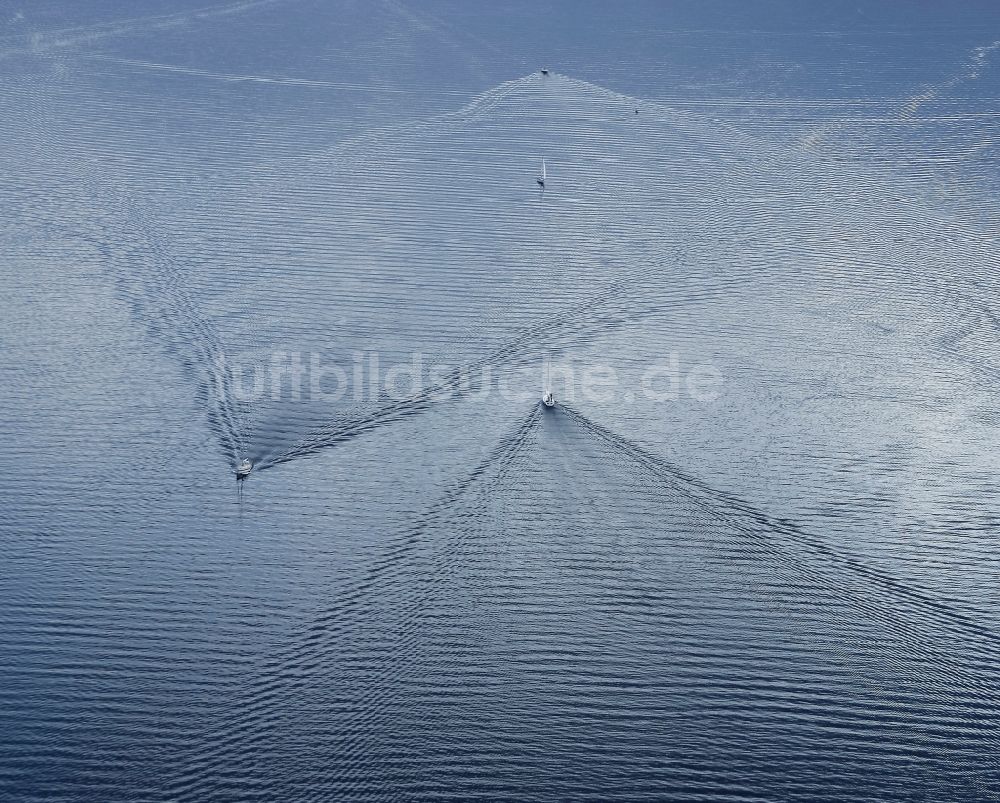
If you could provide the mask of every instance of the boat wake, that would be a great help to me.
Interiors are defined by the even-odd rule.
[[[973,638],[981,648],[981,657],[987,666],[1000,665],[1000,634],[930,594],[905,582],[851,554],[828,544],[789,520],[771,516],[743,499],[713,487],[701,479],[586,417],[568,404],[559,407],[574,422],[603,443],[637,463],[704,510],[718,524],[736,531],[767,549],[769,554],[787,561],[791,575],[833,585],[837,593],[852,593],[852,602],[863,615],[896,621],[917,631],[931,627],[939,636],[943,630]],[[840,582],[844,570],[865,581],[867,593],[861,598],[850,591],[857,586]],[[885,598],[907,602],[906,608],[886,607]],[[884,592],[881,601],[873,602],[872,591]],[[944,654],[939,657],[952,664],[955,656]],[[927,642],[921,641],[920,650],[926,649]],[[955,668],[960,669],[962,664],[955,661]]]
[[[420,637],[422,619],[429,615],[428,601],[446,587],[454,571],[460,567],[468,541],[476,532],[475,522],[467,518],[478,516],[484,502],[500,494],[525,459],[541,416],[536,405],[505,435],[472,470],[444,488],[439,498],[404,530],[390,539],[357,579],[314,613],[306,627],[293,635],[287,648],[266,656],[239,687],[240,700],[231,707],[235,720],[215,724],[213,732],[197,742],[183,778],[171,784],[172,795],[199,800],[204,782],[215,784],[221,773],[251,747],[274,740],[281,732],[281,721],[291,702],[313,687],[318,674],[334,673],[342,694],[353,699],[341,727],[343,738],[326,771],[342,777],[358,770],[351,758],[366,751],[366,739],[384,706],[385,684],[358,681],[350,676],[349,667],[330,665],[330,657],[350,641],[362,652],[381,638],[377,631],[386,612],[381,603],[390,587],[395,601],[391,612],[394,649],[384,656],[380,676],[387,681],[403,672]]]

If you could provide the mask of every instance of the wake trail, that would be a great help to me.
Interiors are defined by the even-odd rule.
[[[667,263],[658,263],[617,277],[599,292],[554,314],[547,315],[543,321],[520,331],[485,356],[454,369],[441,381],[407,398],[388,403],[365,415],[318,429],[287,450],[260,463],[262,469],[309,456],[385,426],[428,411],[446,402],[456,402],[481,389],[472,385],[468,375],[488,369],[522,366],[551,352],[580,344],[580,339],[592,332],[602,336],[649,316],[687,305],[703,302],[730,292],[735,284],[722,282],[717,285],[689,291],[681,300],[658,299],[644,304],[633,293],[634,284],[646,279],[664,277]]]
[[[314,686],[315,673],[331,661],[323,646],[350,633],[361,635],[379,610],[378,595],[389,585],[415,581],[419,586],[392,597],[400,600],[393,608],[401,616],[395,660],[389,662],[401,671],[398,651],[412,645],[404,631],[418,620],[428,592],[446,582],[458,559],[469,533],[459,530],[437,550],[426,538],[431,528],[443,526],[454,509],[473,492],[487,493],[505,477],[525,449],[541,417],[541,408],[536,404],[493,447],[472,470],[444,489],[439,498],[397,537],[393,539],[369,565],[363,575],[337,596],[336,604],[324,606],[311,617],[311,623],[299,633],[291,647],[273,655],[256,668],[247,687],[247,698],[234,708],[233,719],[215,727],[200,750],[195,772],[188,771],[189,777],[176,783],[173,793],[183,799],[201,800],[202,785],[249,747],[261,746],[271,741],[270,728],[275,727],[284,704],[280,696],[297,693]],[[354,724],[377,713],[381,684],[373,682],[374,691],[365,691],[350,721]],[[428,546],[428,575],[414,574],[411,564],[419,548]],[[344,727],[345,733],[362,732],[362,727]]]
[[[259,8],[274,6],[283,3],[296,2],[296,0],[241,0],[233,3],[210,6],[179,13],[126,18],[99,23],[45,31],[36,31],[0,39],[0,59],[16,56],[31,55],[48,55],[54,51],[63,51],[76,45],[91,44],[106,39],[185,27],[213,18],[236,15]]]
[[[961,631],[981,639],[990,646],[990,659],[995,662],[1000,658],[1000,634],[924,591],[870,566],[857,557],[836,549],[789,520],[774,517],[733,494],[716,489],[697,477],[597,423],[567,405],[560,405],[560,409],[585,430],[620,453],[629,457],[669,484],[674,489],[721,521],[749,537],[765,541],[776,555],[790,557],[776,536],[803,547],[830,564],[843,568],[888,592],[891,596],[905,599],[921,610],[949,623]],[[795,568],[808,571],[815,578],[827,583],[836,580],[796,561]],[[878,613],[883,618],[884,612],[863,601],[863,609],[866,614]],[[838,584],[838,592],[845,588]]]
[[[122,184],[91,163],[74,162],[66,165],[63,175],[75,180],[93,211],[88,213],[85,221],[68,220],[67,224],[80,240],[89,244],[100,255],[99,264],[131,311],[133,317],[179,366],[183,374],[194,385],[196,397],[227,460],[234,467],[247,447],[249,410],[236,402],[235,377],[225,365],[225,345],[217,330],[195,302],[189,288],[189,273],[163,243],[151,211]],[[61,142],[54,132],[55,126],[41,125],[36,134],[53,153],[61,153]],[[41,110],[35,109],[36,116],[44,120]]]
[[[257,83],[332,90],[399,95],[411,95],[412,89],[403,88],[279,75],[219,72],[180,65],[121,58],[97,54],[87,54],[81,58],[145,70],[156,71],[184,75],[229,83]],[[468,96],[467,92],[456,90],[422,90],[422,94],[463,98]]]
[[[426,620],[438,616],[429,610],[457,568],[461,567],[467,546],[475,534],[475,528],[466,519],[452,531],[456,534],[433,557],[427,572],[415,577],[416,586],[405,602],[400,618],[393,620],[389,628],[393,641],[380,663],[376,681],[362,685],[362,693],[343,729],[349,736],[346,750],[338,745],[335,755],[326,757],[320,777],[327,782],[346,777],[360,783],[368,776],[363,757],[372,753],[380,731],[393,715],[389,709],[393,701],[390,689],[413,672],[427,628]],[[498,446],[503,453],[495,458],[488,458],[492,475],[488,482],[482,482],[484,472],[482,464],[464,486],[453,489],[453,498],[446,509],[451,512],[475,488],[481,496],[491,496],[504,487],[508,477],[516,473],[542,414],[541,406],[536,405],[521,426]],[[338,767],[337,762],[345,752],[360,759]],[[317,789],[329,785],[323,782],[307,800],[323,801],[326,795]],[[444,522],[440,516],[436,523]]]
[[[1000,48],[1000,40],[995,40],[985,45],[977,47],[971,51],[969,60],[958,73],[937,83],[925,86],[918,92],[903,99],[890,109],[885,119],[897,122],[904,122],[915,118],[921,106],[934,101],[949,91],[966,82],[976,80],[981,77],[982,71],[990,66],[990,56]],[[800,144],[806,150],[812,151],[825,144],[830,137],[848,130],[849,126],[845,122],[821,127],[810,132],[803,138]]]
[[[564,344],[588,330],[600,334],[639,317],[636,311],[644,306],[656,313],[658,304],[630,294],[632,283],[655,275],[657,266],[624,275],[582,303],[555,315],[553,319],[510,335],[509,341],[483,357],[464,364],[438,383],[410,397],[390,402],[361,415],[324,424],[274,456],[262,459],[261,469],[304,457],[427,410],[448,399],[459,400],[470,391],[461,385],[461,375],[488,367],[516,365],[551,348],[552,334],[558,330]],[[557,100],[567,106],[565,113],[594,102],[631,107],[637,99],[587,82],[554,73],[543,79],[534,74],[499,85],[479,96],[461,109],[413,123],[369,130],[309,158],[330,161],[340,167],[368,160],[379,165],[381,152],[393,152],[402,143],[411,144],[427,133],[437,135],[481,121],[494,119],[497,109],[510,99],[512,114],[532,110],[527,104],[540,98]],[[736,171],[751,172],[778,168],[791,176],[782,186],[783,192],[801,193],[810,198],[812,177],[830,181],[819,161],[804,153],[796,153],[759,140],[727,124],[720,127],[726,146],[738,146],[738,158],[730,154]],[[703,138],[706,119],[665,106],[643,102],[642,139],[656,142],[674,128]],[[627,195],[617,187],[607,195],[608,207],[621,210],[642,200],[633,189]],[[722,295],[729,290],[720,283],[691,291],[691,301],[707,300]],[[880,185],[868,176],[862,185],[876,192]],[[929,296],[945,304],[946,297],[933,289]],[[741,277],[746,284],[760,278],[762,273]],[[855,220],[853,230],[865,232],[862,220]],[[854,178],[854,172],[845,171],[844,180]],[[671,307],[666,302],[659,309]]]
[[[112,211],[122,222],[108,226],[97,238],[87,232],[81,232],[81,238],[90,241],[99,251],[121,294],[131,305],[132,313],[165,348],[179,360],[182,370],[194,382],[199,400],[230,464],[234,467],[246,450],[249,438],[247,411],[237,407],[233,373],[225,367],[226,349],[216,329],[200,311],[187,289],[187,274],[164,248],[155,235],[153,226],[133,199],[109,200],[113,197],[106,191],[104,196]]]

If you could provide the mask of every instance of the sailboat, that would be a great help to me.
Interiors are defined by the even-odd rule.
[[[542,158],[541,173],[540,177],[536,178],[536,181],[543,190],[545,186],[546,174],[546,167],[544,158]]]
[[[244,480],[252,470],[253,466],[252,462],[249,459],[245,458],[241,460],[236,469],[236,476],[237,480]]]
[[[551,408],[556,406],[556,401],[554,395],[551,391],[546,391],[542,397],[542,401],[545,407]]]

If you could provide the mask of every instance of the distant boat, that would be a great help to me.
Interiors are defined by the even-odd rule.
[[[252,462],[248,459],[243,459],[238,465],[236,469],[236,476],[237,480],[244,480],[252,470],[253,466]]]
[[[540,177],[536,178],[536,182],[540,187],[544,189],[545,185],[546,175],[546,167],[544,158],[542,158],[541,173]]]
[[[542,397],[542,401],[545,407],[552,408],[556,406],[556,401],[554,395],[551,391],[546,391]]]
[[[549,74],[549,70],[547,69],[541,69],[540,71],[543,76],[547,76]]]

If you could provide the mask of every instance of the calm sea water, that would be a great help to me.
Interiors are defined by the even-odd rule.
[[[992,4],[788,3],[373,3],[267,0],[228,2],[0,2],[0,795],[8,801],[1000,799],[1000,451],[1000,277],[996,126],[1000,108],[1000,11]],[[256,468],[240,486],[232,471],[245,456]],[[557,408],[538,404],[543,386],[556,387]]]

